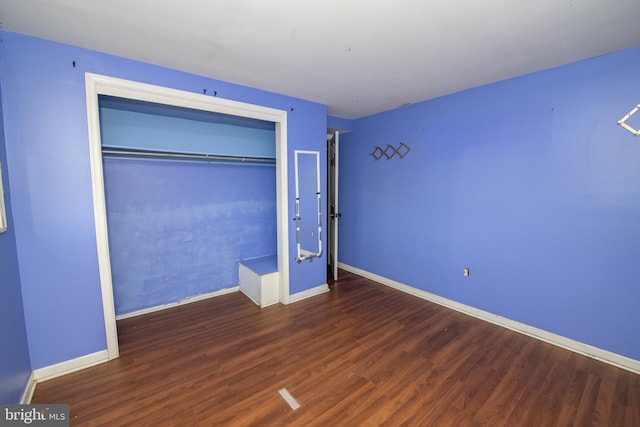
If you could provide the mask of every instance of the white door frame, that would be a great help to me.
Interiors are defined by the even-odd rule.
[[[280,303],[289,304],[289,258],[287,208],[288,204],[287,127],[287,115],[286,111],[153,85],[89,73],[85,73],[85,78],[91,173],[96,239],[108,358],[112,359],[119,356],[119,352],[108,240],[107,221],[102,160],[98,95],[106,95],[206,111],[275,122],[276,147],[277,241]]]
[[[329,175],[328,182],[328,222],[328,260],[333,280],[338,280],[338,234],[340,212],[338,202],[339,159],[339,138],[340,132],[337,130],[332,130],[331,138],[328,137],[327,146],[328,144],[327,171]],[[330,208],[333,204],[333,209]]]

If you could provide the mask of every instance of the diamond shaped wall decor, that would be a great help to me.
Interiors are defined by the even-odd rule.
[[[634,108],[627,114],[621,119],[618,122],[620,125],[636,136],[640,136],[640,130],[637,130],[632,127],[626,123],[627,120],[637,112],[640,110],[640,104],[639,104]]]
[[[397,154],[399,158],[404,158],[408,154],[411,149],[408,145],[403,142],[400,142],[397,148],[388,143],[386,149],[383,149],[377,145],[373,151],[374,152],[369,153],[376,161],[380,159],[384,156],[387,160],[393,158]]]

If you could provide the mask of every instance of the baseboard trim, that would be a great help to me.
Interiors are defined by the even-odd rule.
[[[139,310],[115,316],[117,321],[118,320],[134,317],[151,313],[195,302],[239,291],[241,287],[235,286],[236,287],[226,288],[219,290],[186,298],[176,302],[152,307]]]
[[[324,284],[292,295],[290,295],[289,303],[293,303],[298,302],[302,300],[328,292],[329,290],[328,284]]]
[[[482,310],[424,291],[376,274],[339,262],[338,267],[345,270],[406,293],[429,301],[454,310],[497,325],[568,350],[640,375],[640,361],[562,336]]]
[[[38,383],[94,366],[108,361],[108,351],[105,349],[97,352],[45,367],[37,369],[33,372],[34,380]]]
[[[36,383],[34,372],[32,371],[29,377],[21,398],[20,400],[20,404],[30,404],[32,399],[35,392],[37,381]]]

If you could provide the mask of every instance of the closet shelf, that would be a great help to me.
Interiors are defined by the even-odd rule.
[[[155,151],[147,150],[129,150],[119,149],[103,148],[102,151],[103,155],[130,156],[152,158],[166,158],[183,159],[230,162],[257,163],[275,164],[276,160],[272,158],[258,157],[236,156],[215,155],[203,154],[196,154],[172,152]]]

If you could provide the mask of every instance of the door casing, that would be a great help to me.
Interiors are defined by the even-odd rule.
[[[98,260],[108,359],[119,357],[119,352],[108,241],[107,219],[103,175],[98,95],[105,95],[224,114],[275,122],[276,148],[277,247],[278,255],[279,287],[279,298],[281,303],[289,304],[289,258],[287,209],[288,201],[287,128],[287,112],[282,110],[153,85],[89,73],[85,73],[85,80],[93,201]]]

